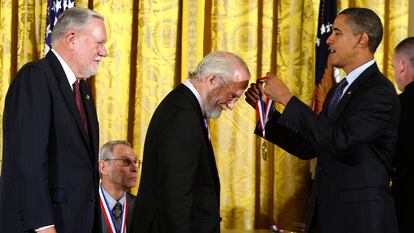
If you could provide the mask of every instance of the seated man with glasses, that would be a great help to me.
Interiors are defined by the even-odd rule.
[[[128,141],[118,140],[116,141],[109,141],[102,146],[99,151],[99,171],[102,183],[99,188],[101,213],[102,233],[117,232],[124,232],[124,228],[128,228],[136,197],[129,193],[130,189],[136,185],[137,177],[137,172],[141,162],[133,151]]]

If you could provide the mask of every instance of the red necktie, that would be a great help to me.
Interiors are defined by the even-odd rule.
[[[81,94],[80,91],[79,85],[79,81],[77,79],[73,85],[73,89],[74,93],[75,101],[81,117],[82,122],[86,131],[87,132],[88,132],[88,128],[86,115],[83,107]]]

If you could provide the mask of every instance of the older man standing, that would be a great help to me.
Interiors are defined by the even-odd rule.
[[[210,139],[207,118],[218,118],[223,109],[233,109],[236,102],[243,93],[249,82],[250,74],[246,64],[238,57],[231,53],[218,51],[207,55],[197,67],[195,71],[189,74],[189,79],[169,93],[155,111],[149,126],[145,142],[142,175],[133,218],[132,232],[137,233],[143,232],[162,233],[220,233],[220,201],[220,184],[213,151]]]
[[[98,166],[98,124],[94,102],[84,79],[95,74],[102,57],[108,56],[104,45],[107,39],[104,18],[92,10],[74,7],[67,10],[60,16],[52,32],[52,50],[41,60],[29,63],[20,69],[10,86],[6,97],[3,122],[4,133],[2,179],[0,201],[0,232],[5,233],[35,232],[84,233],[95,233],[99,230]]]

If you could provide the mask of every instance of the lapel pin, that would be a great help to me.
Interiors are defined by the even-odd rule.
[[[87,93],[86,98],[88,100],[90,100],[90,97]]]
[[[346,93],[348,94],[346,95],[349,95],[353,92],[350,91]]]

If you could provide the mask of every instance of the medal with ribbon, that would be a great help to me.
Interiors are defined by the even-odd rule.
[[[266,124],[269,119],[270,113],[273,107],[273,100],[267,98],[267,100],[265,103],[260,97],[256,103],[256,110],[259,121],[259,128],[262,132],[262,136],[265,137],[265,128]],[[261,86],[264,82],[264,78],[260,78],[259,80],[258,78],[258,82]]]
[[[100,204],[103,215],[108,227],[110,233],[126,233],[126,218],[128,210],[128,203],[126,198],[124,207],[122,211],[121,222],[121,226],[119,227],[120,231],[116,231],[115,220],[114,222],[114,217],[108,203],[106,198],[103,192],[102,184],[100,184],[99,190],[100,200]]]

